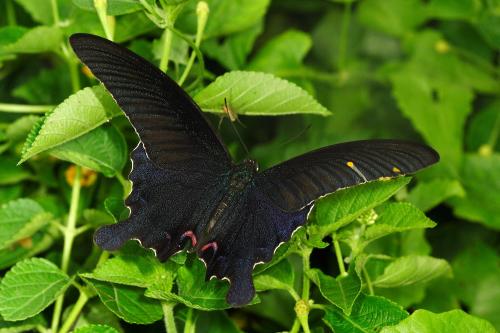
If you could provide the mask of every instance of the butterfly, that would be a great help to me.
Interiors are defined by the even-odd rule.
[[[131,154],[132,170],[128,176],[134,187],[125,202],[131,211],[127,220],[99,228],[94,235],[94,242],[104,250],[117,250],[128,240],[137,239],[143,247],[153,249],[158,259],[164,261],[188,245],[206,265],[206,278],[229,279],[230,286],[225,300],[232,306],[241,306],[250,302],[256,294],[251,275],[256,264],[270,261],[278,245],[289,240],[293,232],[305,223],[315,201],[321,197],[338,190],[384,177],[396,177],[414,172],[439,161],[439,154],[428,146],[400,140],[371,140],[342,143],[329,146],[303,154],[263,171],[259,171],[257,163],[250,159],[234,163],[227,149],[198,106],[186,92],[155,66],[131,51],[109,40],[89,34],[75,34],[70,37],[70,44],[78,57],[104,85],[124,112],[139,136],[140,142]]]

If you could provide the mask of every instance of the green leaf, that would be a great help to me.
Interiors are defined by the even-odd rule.
[[[24,116],[17,119],[8,126],[6,130],[6,134],[8,138],[11,143],[16,143],[25,139],[36,122],[40,120],[40,116],[29,115],[28,116]],[[0,170],[4,170],[4,168],[0,166]],[[18,167],[18,170],[22,170],[22,169]]]
[[[265,14],[271,0],[253,0],[255,1],[239,0],[228,1],[222,0],[206,0],[210,11],[204,34],[204,38],[217,37],[222,35],[226,35],[241,31],[251,27],[261,20]],[[196,11],[197,2],[191,1],[183,11],[175,24],[183,29],[195,33],[197,20]]]
[[[2,205],[12,200],[14,200],[20,197],[22,193],[22,186],[19,184],[15,184],[17,185],[5,186],[0,187],[0,205]]]
[[[90,325],[82,327],[80,327],[73,331],[75,333],[120,333],[114,328],[109,326],[103,325],[97,325],[93,324],[95,325]]]
[[[92,273],[85,273],[80,275],[83,277],[101,281],[146,288],[156,284],[158,288],[163,288],[169,291],[172,287],[175,271],[179,266],[171,261],[161,264],[151,251],[143,248],[136,244],[131,243],[126,246],[114,257],[107,260],[96,268]]]
[[[54,24],[54,19],[52,11],[52,0],[15,0],[15,2],[25,9],[32,17],[35,21],[49,26]],[[71,1],[65,0],[56,0],[55,3],[57,4],[58,10],[60,17],[65,18],[69,12],[72,8]]]
[[[58,104],[64,100],[71,92],[71,87],[70,78],[66,66],[59,66],[49,70],[43,69],[34,76],[25,81],[19,85],[12,91],[12,95],[33,104]]]
[[[380,288],[389,288],[412,285],[415,284],[422,284],[432,280],[440,276],[451,276],[451,268],[446,260],[425,256],[410,255],[398,258],[388,265],[385,269],[383,274],[379,276],[373,281],[373,285]]]
[[[396,0],[386,0],[382,1],[374,0],[367,0],[360,3],[358,10],[358,17],[361,23],[371,28],[376,29],[395,36],[403,36],[408,33],[421,24],[426,20],[426,11],[421,1],[417,0],[407,0],[403,2]]]
[[[357,298],[361,292],[361,281],[358,275],[354,269],[350,269],[348,275],[344,276],[340,275],[335,278],[325,274],[320,269],[311,269],[306,273],[309,277],[318,287],[322,295],[331,303],[339,307],[347,316],[351,315],[352,308]]]
[[[228,286],[227,282],[214,279],[205,282],[205,267],[201,261],[195,258],[191,263],[179,268],[176,279],[178,290],[175,294],[163,288],[159,288],[155,286],[150,287],[146,292],[146,296],[156,298],[162,300],[173,301],[185,304],[187,306],[201,310],[219,310],[231,307],[227,303],[225,299],[228,290]]]
[[[293,289],[294,283],[294,272],[292,267],[289,261],[285,258],[278,263],[272,266],[254,277],[254,283],[256,290],[263,291],[273,289],[278,289],[289,290]]]
[[[46,323],[44,319],[41,315],[39,315],[20,321],[14,321],[16,322],[9,321],[5,321],[0,317],[0,333],[17,333],[29,331],[34,330],[38,326],[46,326]]]
[[[500,16],[496,7],[490,11],[485,11],[481,14],[477,23],[477,27],[479,31],[483,37],[492,47],[496,49],[500,49]]]
[[[426,310],[417,310],[409,317],[401,322],[397,325],[390,327],[386,327],[382,329],[381,333],[435,333],[433,332],[448,333],[464,332],[471,333],[495,333],[496,331],[492,325],[487,321],[470,315],[460,310],[454,310],[444,313],[436,314]]]
[[[70,278],[56,266],[48,260],[39,258],[32,258],[18,263],[7,273],[0,283],[0,313],[4,319],[12,321],[21,320],[34,316],[50,305],[70,284]]]
[[[123,136],[112,124],[106,124],[96,128],[89,132],[70,141],[64,143],[53,148],[48,151],[51,155],[63,160],[92,169],[103,174],[108,177],[112,177],[116,174],[121,172],[127,160],[128,154],[127,146]]]
[[[363,234],[364,242],[368,243],[376,239],[387,235],[391,233],[407,231],[412,229],[431,228],[437,225],[432,221],[426,217],[424,213],[411,204],[402,202],[398,203],[389,203],[382,206],[379,210],[379,215],[375,223],[367,227],[365,233]]]
[[[382,297],[372,296],[361,294],[354,305],[350,317],[338,308],[331,306],[325,308],[325,313],[323,320],[328,327],[336,333],[372,333],[377,332],[384,326],[396,324],[408,316],[407,312],[398,305]]]
[[[132,13],[141,10],[143,8],[139,1],[133,0],[107,0],[107,9],[106,13],[110,16],[115,16]],[[95,11],[94,0],[73,0],[73,3],[80,8],[87,10]]]
[[[424,211],[427,211],[435,207],[442,202],[447,199],[454,196],[461,197],[465,197],[465,192],[459,181],[455,180],[441,178],[437,178],[429,181],[420,181],[411,191],[407,199],[420,209]]]
[[[259,21],[258,23],[242,31],[229,35],[220,43],[217,38],[212,38],[207,40],[202,43],[202,51],[210,57],[216,60],[227,69],[232,70],[242,69],[246,63],[247,57],[252,49],[252,48],[257,37],[262,33],[263,27],[263,22]]]
[[[117,284],[104,282],[96,280],[85,280],[94,287],[99,297],[106,307],[119,317],[127,322],[137,324],[149,324],[159,320],[164,316],[159,302],[144,296],[144,289],[130,286],[126,286]]]
[[[361,214],[385,201],[410,182],[411,178],[407,177],[401,177],[391,180],[370,182],[354,187],[338,191],[318,201],[314,212],[314,221],[308,225],[308,233],[315,238],[321,239],[352,221]]]
[[[266,72],[281,76],[289,70],[296,69],[300,67],[304,58],[312,46],[312,41],[310,36],[303,32],[295,30],[289,30],[268,41],[251,60],[246,69],[253,71],[259,71]]]
[[[122,198],[114,197],[109,197],[104,201],[104,205],[106,210],[108,214],[112,216],[115,222],[117,222],[121,221],[125,219],[130,215],[130,211],[125,204],[123,199]]]
[[[498,99],[483,108],[480,109],[477,113],[473,114],[466,133],[466,143],[469,150],[476,150],[480,153],[486,151],[486,153],[500,150],[500,140],[496,140],[500,131],[500,100]]]
[[[8,44],[0,44],[0,52],[11,53],[41,53],[51,51],[57,51],[61,45],[63,36],[59,28],[46,26],[39,26],[34,28],[24,30],[23,35],[18,35],[16,40],[12,41]]]
[[[453,197],[448,200],[452,203],[455,214],[470,220],[479,222],[490,228],[500,230],[500,205],[497,204],[500,202],[500,177],[498,177],[498,170],[500,170],[500,154],[496,153],[489,156],[483,156],[472,154],[467,154],[463,164],[461,179],[466,191],[466,196],[462,198]]]
[[[0,234],[0,249],[5,248],[22,239],[30,236],[49,222],[51,215],[44,212],[43,208],[36,202],[30,199],[17,199],[1,206],[0,209],[0,228],[2,231]]]
[[[270,74],[255,72],[233,71],[219,77],[212,83],[198,93],[195,97],[196,101],[204,111],[218,113],[222,112],[225,98],[229,106],[235,113],[249,115],[280,115],[301,113],[308,114],[330,115],[330,112],[321,105],[303,89],[288,81],[276,77]]]
[[[481,3],[474,0],[432,0],[428,5],[427,9],[430,16],[437,18],[446,19],[462,19],[467,20],[473,16],[478,13],[481,8]]]
[[[201,333],[205,332],[208,327],[210,328],[210,333],[244,333],[237,326],[235,322],[229,317],[225,311],[212,311],[208,312],[198,312],[196,319],[196,332]]]
[[[87,133],[114,117],[122,113],[110,95],[106,92],[102,86],[95,86],[91,88],[87,87],[72,95],[59,105],[51,112],[46,115],[44,121],[39,125],[34,127],[24,147],[21,162],[23,162],[35,155],[60,145],[74,139]]]
[[[15,184],[20,182],[24,180],[32,178],[31,174],[24,168],[17,165],[16,159],[12,157],[2,156],[0,160],[0,185],[6,185]]]

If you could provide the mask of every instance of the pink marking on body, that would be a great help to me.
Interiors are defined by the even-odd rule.
[[[186,231],[182,236],[182,238],[187,237],[189,237],[191,240],[192,247],[196,246],[197,242],[197,239],[195,233],[191,231]]]
[[[203,251],[210,249],[208,248],[213,248],[213,251],[216,252],[218,248],[218,246],[216,242],[214,241],[209,243],[208,243],[204,245],[201,249],[202,252],[205,252]]]

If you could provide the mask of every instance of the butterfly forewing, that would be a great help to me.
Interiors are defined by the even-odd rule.
[[[256,182],[259,188],[268,195],[271,200],[282,209],[288,211],[295,211],[300,209],[320,197],[340,189],[385,177],[395,177],[415,172],[438,161],[440,156],[431,148],[427,146],[411,142],[396,140],[366,140],[338,144],[322,148],[299,156],[264,171],[257,176]]]
[[[230,168],[231,161],[226,149],[203,115],[199,108],[189,96],[172,80],[164,73],[141,57],[123,47],[105,39],[97,36],[85,34],[75,34],[70,37],[70,43],[78,57],[105,86],[130,120],[137,132],[149,158],[158,166],[181,170],[194,170],[207,171],[215,173],[226,171]]]

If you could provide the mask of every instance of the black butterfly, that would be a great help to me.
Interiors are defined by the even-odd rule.
[[[394,140],[375,140],[350,142],[325,147],[294,158],[259,173],[256,161],[246,160],[239,164],[234,163],[218,135],[212,128],[195,102],[170,78],[149,62],[123,47],[100,37],[86,34],[75,34],[70,37],[70,43],[78,57],[107,88],[125,113],[140,137],[140,143],[131,154],[133,165],[129,178],[133,183],[133,190],[125,202],[132,212],[127,220],[100,228],[95,234],[95,244],[106,250],[117,250],[128,240],[137,238],[144,247],[154,249],[159,260],[164,261],[180,250],[188,241],[207,266],[206,277],[226,278],[231,282],[226,302],[236,307],[247,303],[256,295],[251,274],[256,263],[270,261],[278,244],[289,240],[293,231],[305,223],[315,199],[337,190],[384,177],[394,177],[414,172],[439,160],[438,154],[431,148],[420,144]]]

